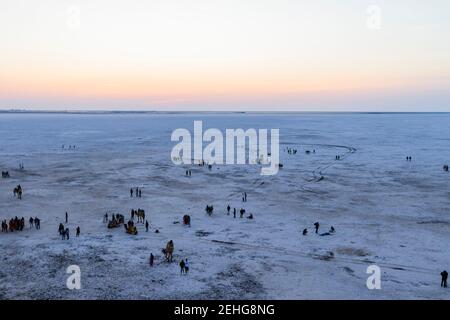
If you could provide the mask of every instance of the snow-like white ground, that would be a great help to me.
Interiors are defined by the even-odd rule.
[[[443,172],[442,165],[450,163],[450,114],[128,114],[114,115],[0,114],[0,169],[11,173],[11,179],[0,179],[0,218],[39,216],[42,230],[27,229],[22,232],[0,233],[0,299],[314,299],[449,299],[450,289],[440,289],[440,271],[450,268],[450,173]],[[277,176],[262,177],[258,166],[214,166],[211,171],[206,167],[192,166],[192,177],[185,177],[186,168],[173,165],[170,159],[171,148],[170,133],[177,128],[193,129],[193,120],[203,120],[204,128],[280,128],[282,168]],[[127,235],[123,228],[109,230],[102,221],[104,212],[119,212],[128,216],[131,208],[145,208],[151,225],[149,233],[140,224],[138,236]],[[165,263],[160,251],[171,238],[175,244],[175,260],[190,258],[190,275],[180,276],[178,263]],[[73,263],[81,267],[81,290],[66,289],[66,268]],[[372,264],[381,266],[381,290],[368,290],[366,268]],[[227,204],[238,209],[243,207],[254,215],[254,221],[226,215]],[[68,210],[71,240],[61,241],[57,228]],[[334,226],[337,232],[329,237],[313,234],[313,224],[316,220],[321,223],[321,233]],[[139,186],[144,190],[142,199],[130,198],[129,188]],[[19,183],[24,187],[23,200],[15,199],[11,190]],[[184,213],[192,216],[192,228],[179,223]],[[156,256],[155,266],[150,269],[147,258],[152,251]],[[203,210],[208,203],[215,206],[211,218]],[[283,151],[287,147],[299,149],[297,155],[289,155]],[[76,151],[60,150],[63,145],[76,145]],[[248,203],[241,203],[242,191],[248,192]],[[74,237],[76,226],[81,226],[81,238]],[[311,231],[306,237],[300,233],[305,227]],[[307,149],[316,149],[316,154],[304,154]],[[18,170],[19,163],[24,163],[25,171]],[[406,156],[412,156],[412,162],[405,161]],[[316,181],[321,173],[325,179]]]

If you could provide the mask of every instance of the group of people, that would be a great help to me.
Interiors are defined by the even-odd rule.
[[[66,227],[61,223],[60,222],[58,229],[58,231],[63,240],[69,240],[70,238],[70,232],[68,227]],[[79,237],[81,232],[81,230],[79,226],[76,229],[76,237]]]
[[[189,271],[189,262],[187,258],[184,260],[182,259],[179,264],[180,265],[181,273],[182,274],[187,274]]]
[[[294,155],[297,153],[297,149],[294,149],[288,147],[284,150],[289,154]]]
[[[9,232],[18,231],[23,231],[25,227],[25,218],[23,217],[19,219],[16,215],[16,217],[9,220],[9,223],[6,219],[2,221],[1,226],[1,230],[2,232],[6,232],[11,231]],[[29,223],[30,228],[35,227],[36,229],[40,229],[40,219],[31,217],[30,216]]]
[[[13,190],[13,193],[16,198],[17,195],[17,198],[21,200],[22,198],[23,189],[22,189],[21,185],[16,186]]]
[[[340,160],[341,158],[341,156],[340,155],[336,155],[335,158],[335,160]]]
[[[211,206],[207,205],[205,209],[206,213],[210,215],[212,214],[214,209],[212,205]]]
[[[173,240],[169,240],[166,245],[166,246],[163,250],[162,248],[162,252],[165,256],[166,261],[170,263],[172,262],[173,258],[174,247],[174,243]],[[181,274],[188,274],[189,270],[189,261],[186,257],[186,259],[182,259],[179,264]],[[149,263],[150,267],[154,267],[155,256],[151,252],[149,258]]]
[[[407,156],[406,159],[406,161],[412,161],[412,157],[411,156]]]
[[[10,175],[8,171],[2,171],[2,178],[10,178]]]
[[[30,229],[34,226],[35,228],[39,230],[40,228],[40,219],[38,217],[32,218],[34,217],[30,217],[29,222]]]
[[[186,170],[185,175],[187,176],[191,176],[191,172],[192,174],[191,170]]]
[[[8,225],[7,220],[2,221],[2,232],[6,232],[8,231],[8,227],[9,225],[9,230],[10,232],[17,231],[21,231],[24,229],[25,225],[25,219],[22,217],[20,220],[16,215],[16,217],[9,220],[9,224]]]
[[[135,189],[131,188],[130,189],[130,197],[133,197],[133,193],[137,199],[137,197],[141,198],[142,196],[142,190],[140,188],[136,187]]]
[[[190,263],[189,265],[189,261],[186,257],[186,259],[182,259],[179,264],[180,268],[180,273],[183,274],[187,274],[189,273],[189,269]],[[154,253],[150,253],[149,259],[149,263],[150,267],[153,267],[154,266],[155,256],[152,254]],[[172,251],[173,249],[173,242],[171,239],[168,244],[168,246],[172,246]],[[163,253],[167,250],[165,249],[164,248]],[[166,259],[168,259],[167,254],[166,255]],[[170,262],[172,261],[166,260]]]
[[[170,244],[173,252],[173,242],[171,239],[167,244],[166,249],[163,249],[162,251],[165,256],[166,259],[169,263],[169,260],[167,250],[167,246],[168,248]],[[149,259],[149,263],[150,267],[153,267],[155,258],[155,256],[151,252]]]
[[[285,152],[286,152],[291,155],[295,155],[296,154],[298,150],[297,149],[289,148],[291,147],[287,147],[285,148]],[[305,150],[306,155],[311,153],[311,150]],[[314,153],[317,151],[314,149],[313,148],[312,153]]]
[[[69,240],[69,234],[70,236],[69,228],[65,228],[63,224],[61,223],[60,222],[58,229],[59,234],[62,236],[62,240],[66,240],[65,239]]]
[[[321,234],[322,235],[328,235],[332,234],[336,232],[335,228],[332,226],[331,226],[329,231],[325,233]],[[320,224],[319,222],[315,222],[314,225],[316,235],[317,234],[319,233]],[[308,230],[309,229],[305,228],[302,233],[304,237],[305,236],[308,234]]]
[[[239,210],[240,216],[240,218],[243,218],[246,211],[246,210],[242,208]],[[233,208],[233,217],[236,218],[237,211],[236,208]],[[229,204],[227,207],[227,215],[230,215],[230,212],[231,208]],[[250,214],[250,215],[245,218],[249,219],[253,219],[253,214]],[[246,196],[245,198],[245,203],[246,201]]]
[[[113,212],[111,221],[118,221],[119,223],[123,223],[124,221],[124,216],[120,214],[114,214]],[[108,222],[109,221],[108,217],[108,213],[105,213],[104,218],[104,222]]]
[[[247,193],[245,192],[243,192],[242,197],[242,202],[247,202]]]
[[[76,146],[75,145],[71,146],[73,145],[69,145],[68,148],[68,150],[76,149]],[[63,146],[62,144],[62,150],[65,150],[66,149],[64,144]]]

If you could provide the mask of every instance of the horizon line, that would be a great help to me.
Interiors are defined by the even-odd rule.
[[[36,109],[37,110],[27,109],[0,109],[0,114],[80,114],[178,114],[183,113],[187,114],[192,113],[197,113],[218,114],[222,113],[237,114],[280,114],[305,113],[312,114],[316,113],[321,114],[445,114],[450,113],[450,111],[348,111],[350,110],[330,111],[297,110],[281,111],[243,111],[233,110],[229,111],[223,110],[217,110],[213,111],[209,110],[170,110],[166,111],[156,110],[105,110],[94,109],[78,110],[74,109],[58,110]]]

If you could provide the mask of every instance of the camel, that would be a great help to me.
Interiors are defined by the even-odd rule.
[[[172,262],[173,260],[174,243],[171,239],[167,244],[165,249],[162,250],[162,251],[165,255],[166,261],[168,262]]]
[[[145,211],[141,209],[137,209],[137,210],[132,209],[131,212],[131,219],[133,220],[136,215],[138,220],[138,224],[140,222],[144,223],[145,219]]]
[[[133,213],[137,216],[138,220],[138,222],[140,222],[144,223],[145,219],[145,211],[141,209],[139,209]]]

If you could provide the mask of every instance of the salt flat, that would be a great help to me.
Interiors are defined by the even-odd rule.
[[[0,218],[39,216],[42,230],[28,229],[12,233],[0,233],[0,299],[344,299],[449,299],[450,291],[440,288],[440,271],[450,268],[450,173],[442,171],[442,165],[450,163],[450,114],[192,114],[0,114],[0,169],[10,172],[11,178],[0,180]],[[202,120],[205,128],[280,128],[280,161],[285,165],[276,176],[260,176],[260,166],[215,166],[211,169],[197,166],[174,166],[169,155],[175,143],[170,141],[171,132],[179,127],[192,130],[193,120]],[[120,212],[128,218],[131,208],[145,208],[150,224],[149,232],[140,224],[138,236],[127,235],[123,228],[108,229],[102,221],[105,212]],[[66,289],[66,268],[72,264],[80,265],[82,290]],[[368,290],[366,268],[372,264],[380,266],[382,273],[381,290]],[[71,240],[62,241],[56,229],[68,211]],[[161,250],[170,238],[175,242],[174,264],[165,263]],[[235,218],[225,212],[228,204],[238,210],[242,207],[254,215],[255,220]],[[186,258],[190,261],[190,275],[180,276],[177,261]],[[313,223],[317,221],[321,223],[320,234],[334,225],[336,233],[327,237],[314,234]],[[12,189],[19,184],[24,188],[23,201],[13,197]],[[129,188],[142,187],[142,198],[130,198]],[[193,220],[191,228],[181,225],[183,214],[189,214]],[[151,252],[156,255],[155,266],[150,269],[148,259]],[[204,209],[206,205],[214,205],[214,215],[208,216]],[[285,147],[298,149],[297,155],[286,154]],[[249,202],[242,203],[241,195],[246,190]],[[81,237],[75,238],[76,226],[81,226]],[[185,169],[192,169],[192,177],[185,177]],[[310,234],[302,236],[303,228],[308,228]],[[77,145],[75,150],[67,150],[68,145]],[[23,163],[26,170],[19,170],[19,163]],[[304,153],[315,148],[316,153]]]

